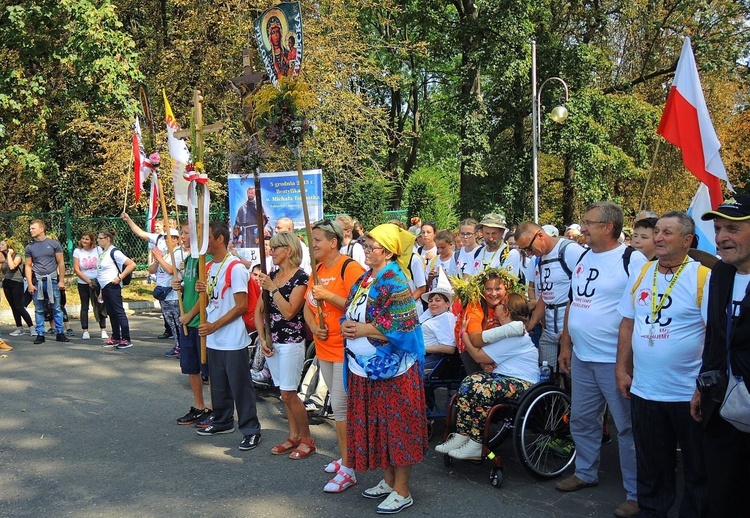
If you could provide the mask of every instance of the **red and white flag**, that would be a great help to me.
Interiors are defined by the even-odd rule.
[[[701,86],[697,68],[689,39],[686,36],[673,82],[657,132],[674,145],[681,148],[685,167],[703,183],[708,187],[713,210],[720,205],[723,199],[720,180],[726,181],[728,189],[733,191],[719,153],[721,145],[718,139],[709,114]]]
[[[134,133],[132,139],[132,149],[134,165],[134,191],[136,204],[139,201],[141,193],[141,188],[143,180],[141,173],[142,159],[143,153],[144,155],[140,126],[138,117],[136,115],[134,126]]]
[[[159,205],[159,198],[157,174],[156,171],[153,171],[151,185],[147,217],[146,226],[149,232],[156,232],[156,220],[158,219]]]

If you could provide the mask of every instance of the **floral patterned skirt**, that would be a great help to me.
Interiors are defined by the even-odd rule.
[[[349,466],[358,471],[366,471],[391,466],[408,466],[416,464],[422,460],[428,448],[424,387],[419,365],[415,363],[405,374],[386,380],[374,381],[349,373],[348,381],[347,432],[347,451]]]
[[[502,399],[511,400],[517,400],[525,390],[532,386],[531,382],[498,374],[481,372],[466,377],[459,388],[456,403],[457,410],[456,427],[457,432],[463,435],[467,435],[476,442],[481,442],[484,431],[485,422],[491,408]]]

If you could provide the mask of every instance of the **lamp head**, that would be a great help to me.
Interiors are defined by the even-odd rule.
[[[552,110],[550,114],[551,119],[555,122],[559,124],[563,124],[567,120],[569,113],[566,107],[562,105],[559,105]]]

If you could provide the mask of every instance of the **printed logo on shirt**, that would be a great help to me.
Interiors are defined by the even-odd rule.
[[[539,289],[542,291],[549,291],[553,289],[553,284],[549,280],[551,274],[551,270],[547,267],[543,267],[543,277],[539,284]]]
[[[595,268],[591,268],[586,279],[586,283],[583,287],[583,291],[579,286],[577,289],[577,296],[583,297],[592,298],[597,290],[592,286],[589,292],[589,285],[596,280],[599,276],[599,270]]]
[[[575,274],[576,278],[579,278],[582,274],[584,269],[583,265],[580,265],[576,267]]]
[[[637,298],[637,299],[636,303],[640,306],[646,306],[650,305],[650,297],[651,291],[647,289],[642,289],[644,290],[641,290]]]
[[[658,311],[655,320],[651,320],[651,316],[650,313],[646,316],[645,323],[649,325],[656,324],[661,326],[666,327],[670,325],[672,321],[672,317],[666,317],[666,319],[662,319],[662,312],[672,306],[672,296],[667,296],[665,301],[663,305]],[[657,295],[657,300],[661,301],[665,295],[662,294]]]

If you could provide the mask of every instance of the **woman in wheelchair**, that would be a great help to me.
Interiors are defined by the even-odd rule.
[[[539,379],[538,353],[524,327],[529,317],[529,309],[524,297],[516,293],[512,293],[495,305],[493,315],[500,326],[483,331],[480,338],[470,336],[466,330],[468,323],[466,318],[462,325],[461,338],[473,360],[492,372],[478,372],[465,378],[459,389],[456,401],[456,432],[445,442],[435,447],[437,451],[458,459],[481,459],[483,430],[488,413],[492,406],[502,400],[516,400]]]

